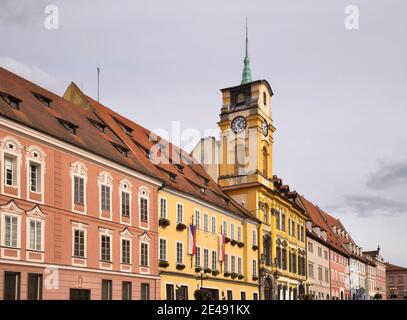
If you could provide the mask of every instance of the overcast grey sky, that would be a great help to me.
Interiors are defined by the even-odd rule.
[[[74,81],[90,95],[96,97],[96,68],[98,60],[101,67],[101,102],[150,129],[161,128],[171,130],[171,120],[180,120],[182,128],[216,129],[221,103],[220,88],[240,84],[244,50],[244,19],[249,16],[250,54],[253,79],[268,79],[274,91],[272,106],[274,124],[277,128],[274,151],[274,172],[307,198],[341,219],[354,239],[366,250],[373,250],[380,243],[385,260],[407,266],[407,135],[406,131],[407,71],[407,2],[403,0],[343,0],[242,1],[238,0],[206,1],[179,0],[165,1],[26,1],[0,0],[0,64],[62,95],[70,81]],[[47,4],[55,4],[59,9],[60,29],[48,31],[44,26],[44,10]],[[359,9],[360,29],[349,31],[344,26],[346,5],[356,5]]]

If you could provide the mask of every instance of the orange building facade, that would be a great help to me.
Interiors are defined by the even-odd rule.
[[[160,283],[158,271],[158,239],[157,194],[160,182],[150,175],[135,170],[137,159],[126,156],[118,150],[116,138],[108,129],[102,133],[96,125],[98,117],[85,110],[79,110],[76,106],[45,90],[0,68],[0,192],[0,299],[160,299]]]

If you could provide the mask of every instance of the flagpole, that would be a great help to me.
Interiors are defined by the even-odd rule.
[[[193,259],[194,255],[192,251],[190,263],[192,269],[193,267]],[[192,215],[191,219],[193,220],[191,222],[193,226],[194,222],[194,215]]]

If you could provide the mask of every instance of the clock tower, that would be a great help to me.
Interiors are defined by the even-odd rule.
[[[269,83],[265,80],[252,81],[250,65],[248,54],[248,38],[246,25],[246,51],[241,84],[237,86],[221,89],[223,102],[218,124],[221,132],[220,147],[219,184],[223,187],[227,187],[251,183],[260,183],[272,189],[272,151],[274,127],[272,123],[271,108],[271,100],[273,93]]]

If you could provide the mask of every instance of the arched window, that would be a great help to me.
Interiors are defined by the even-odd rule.
[[[266,178],[268,175],[268,158],[267,151],[266,147],[263,147],[262,152],[262,160],[263,174]]]

